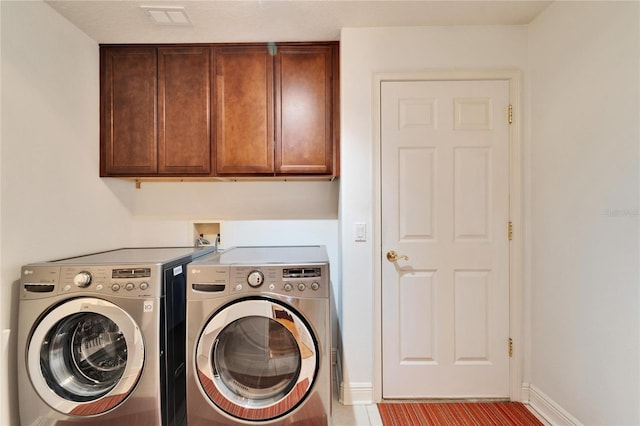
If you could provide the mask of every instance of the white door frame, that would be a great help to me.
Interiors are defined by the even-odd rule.
[[[513,120],[509,130],[510,162],[510,209],[509,216],[513,226],[513,238],[510,245],[509,266],[510,264],[509,283],[510,317],[509,321],[510,335],[513,342],[513,355],[510,359],[509,377],[511,401],[522,401],[523,349],[525,345],[523,337],[523,247],[522,194],[522,158],[521,115],[522,95],[521,72],[517,70],[437,70],[402,73],[374,73],[373,78],[373,170],[374,187],[373,200],[373,244],[374,312],[373,395],[376,402],[382,402],[382,267],[381,214],[382,210],[381,197],[381,85],[382,81],[439,81],[474,80],[478,81],[499,80],[508,81],[510,102],[513,109]]]

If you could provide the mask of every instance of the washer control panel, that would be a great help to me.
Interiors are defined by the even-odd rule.
[[[219,265],[188,265],[187,284],[189,289],[187,298],[192,298],[199,294],[203,296],[207,293],[209,297],[246,293],[250,294],[271,293],[294,297],[319,298],[329,297],[329,264],[299,265],[231,265],[227,266]]]
[[[21,297],[27,299],[41,298],[61,294],[85,294],[89,292],[113,296],[138,298],[143,297],[159,297],[161,292],[160,279],[161,274],[156,268],[144,266],[138,267],[125,267],[121,268],[110,266],[35,266],[35,267],[22,267],[21,288],[22,286]]]

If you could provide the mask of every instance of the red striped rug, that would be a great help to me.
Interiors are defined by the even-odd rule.
[[[427,402],[423,403],[381,403],[377,404],[384,426],[442,426],[446,425],[455,426],[476,426],[495,425],[540,426],[544,425],[521,403],[517,402],[442,403]]]

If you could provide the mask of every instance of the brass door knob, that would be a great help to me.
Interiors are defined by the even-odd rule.
[[[405,255],[398,255],[397,251],[391,250],[386,254],[386,256],[388,261],[391,262],[395,262],[400,259],[409,260],[409,257]]]

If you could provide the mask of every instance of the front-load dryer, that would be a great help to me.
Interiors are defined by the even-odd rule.
[[[190,426],[217,425],[328,425],[331,416],[330,329],[330,286],[328,258],[324,246],[236,247],[218,254],[206,256],[187,266],[187,400],[188,422]]]
[[[18,386],[21,425],[89,425],[96,426],[119,425],[182,425],[186,423],[185,390],[186,278],[186,265],[195,258],[210,253],[212,248],[182,248],[121,249],[66,259],[23,266],[21,272],[18,338]]]

